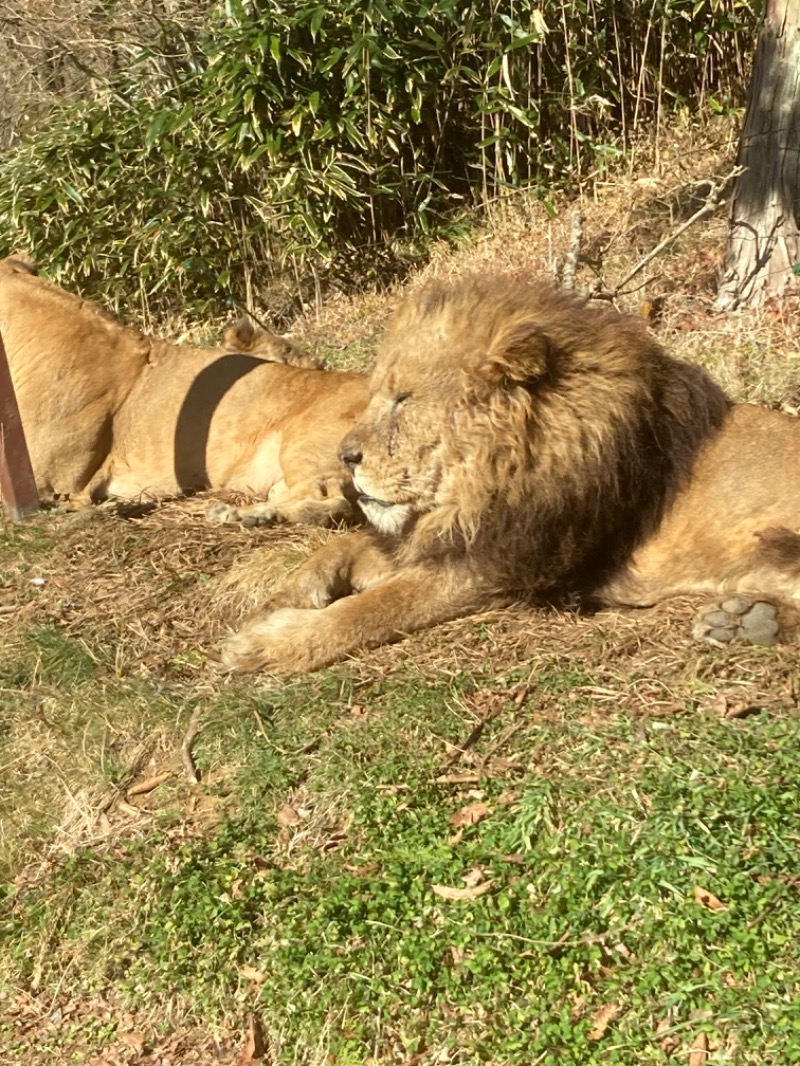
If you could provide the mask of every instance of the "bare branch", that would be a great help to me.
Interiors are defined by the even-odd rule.
[[[742,167],[736,166],[720,181],[712,183],[704,204],[686,221],[664,239],[635,265],[610,293],[600,294],[603,298],[614,299],[621,295],[625,295],[624,287],[651,262],[692,226],[702,219],[715,212],[723,202],[726,189],[731,181],[742,172]]]
[[[582,240],[584,216],[583,211],[577,210],[572,214],[570,242],[568,251],[565,257],[562,274],[562,285],[564,289],[572,291],[575,287],[575,282],[577,267],[579,262]]]

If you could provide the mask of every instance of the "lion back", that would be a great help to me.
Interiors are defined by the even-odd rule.
[[[0,331],[4,341],[39,492],[44,496],[51,493],[82,494],[112,445],[111,425],[115,413],[126,399],[147,361],[149,344],[141,335],[124,327],[105,311],[39,277],[32,261],[14,255],[0,262]]]

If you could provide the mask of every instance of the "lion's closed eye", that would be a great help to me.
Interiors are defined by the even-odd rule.
[[[391,457],[395,454],[397,446],[398,424],[398,417],[401,410],[412,395],[408,392],[400,392],[393,398],[389,421],[389,433],[387,445],[388,449],[388,453]]]

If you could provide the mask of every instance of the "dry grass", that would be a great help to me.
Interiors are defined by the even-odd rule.
[[[57,687],[37,665],[27,691],[30,703],[5,716],[4,776],[16,772],[13,789],[0,789],[0,799],[18,797],[27,778],[26,803],[44,817],[55,798],[62,812],[51,832],[56,854],[150,829],[164,804],[183,806],[187,824],[210,817],[214,804],[198,804],[181,767],[180,744],[191,709],[198,703],[210,705],[228,690],[280,688],[281,683],[268,678],[232,680],[218,674],[213,652],[223,633],[256,606],[277,574],[310,553],[329,533],[317,530],[218,528],[204,523],[205,499],[170,502],[143,517],[126,518],[110,507],[47,518],[52,542],[46,557],[29,569],[21,546],[18,564],[7,565],[1,643],[4,659],[14,659],[29,633],[55,628],[97,659],[99,683],[75,686],[76,697],[68,698],[69,684]],[[574,684],[575,695],[591,695],[598,714],[671,715],[699,708],[719,713],[720,702],[764,708],[794,705],[797,655],[788,651],[777,660],[770,650],[740,647],[725,652],[696,647],[690,636],[690,621],[697,604],[687,599],[640,611],[603,610],[594,615],[521,608],[484,612],[357,657],[339,668],[356,690],[367,689],[412,662],[423,677],[502,676],[522,670],[532,676],[561,668],[592,679]],[[26,853],[24,818],[18,831],[5,827],[6,859]],[[103,675],[108,669],[126,697],[109,705]],[[130,788],[167,772],[170,777],[151,792],[129,795]],[[223,779],[226,767],[213,764],[214,752],[208,785]],[[533,710],[542,716],[559,707],[556,699]],[[164,693],[165,706],[153,707],[153,691]]]

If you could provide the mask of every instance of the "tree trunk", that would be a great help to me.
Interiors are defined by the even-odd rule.
[[[767,0],[764,21],[758,38],[743,129],[740,138],[738,164],[746,169],[735,180],[730,208],[726,254],[716,307],[723,309],[757,305],[769,298],[797,290],[800,271],[800,0]]]

